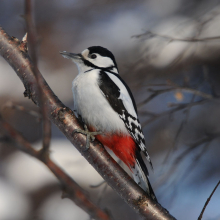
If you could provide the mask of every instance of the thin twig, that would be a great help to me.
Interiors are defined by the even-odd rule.
[[[150,39],[155,37],[159,37],[164,39],[170,42],[176,41],[189,42],[203,42],[216,40],[220,40],[220,36],[216,36],[203,38],[192,38],[194,37],[188,38],[177,38],[167,35],[158,34],[151,31],[147,31],[144,33],[139,35],[131,36],[135,38],[145,37],[145,39]]]
[[[207,149],[211,141],[212,141],[216,138],[220,136],[220,134],[215,134],[217,135],[209,135],[191,144],[188,144],[187,150],[186,148],[176,159],[175,159],[170,168],[159,180],[157,184],[156,182],[157,187],[164,183],[165,180],[175,172],[180,164],[183,160],[188,154],[192,153],[192,151],[196,149],[200,146],[204,144],[205,144],[204,149],[205,150]],[[195,160],[198,160],[204,151],[202,151],[199,156],[197,156],[196,155]],[[177,184],[172,184],[175,185],[177,186]],[[174,179],[173,183],[175,181]]]
[[[211,13],[208,17],[204,19],[204,14],[202,14],[202,17],[193,20],[196,20],[198,24],[197,28],[197,32],[195,36],[194,37],[180,38],[176,38],[168,35],[158,34],[154,32],[150,31],[146,31],[145,33],[138,35],[131,36],[134,38],[138,38],[145,37],[146,39],[150,39],[156,37],[162,38],[169,41],[170,42],[174,41],[191,42],[203,42],[215,40],[219,40],[220,38],[220,36],[216,36],[203,38],[199,38],[204,27],[206,25],[211,21],[218,15],[219,15],[219,12],[213,12],[215,13]]]
[[[42,90],[42,87],[40,79],[39,71],[37,71],[37,65],[38,61],[37,52],[37,33],[33,16],[32,4],[32,0],[25,0],[25,17],[28,35],[30,49],[31,53],[31,57],[33,62],[34,72],[37,82],[40,98],[41,105],[41,110],[43,121],[43,140],[42,153],[48,153],[51,137],[51,125],[50,121],[47,116],[47,106],[43,104],[45,102],[45,98],[44,94]]]
[[[213,137],[213,140],[207,141],[209,142],[204,143],[204,145],[202,149],[198,154],[193,157],[192,161],[187,168],[186,168],[179,181],[179,184],[174,184],[174,185],[179,187],[190,174],[195,169],[197,164],[200,159],[205,153],[209,148],[209,147],[211,143],[214,139]],[[200,146],[202,147],[201,144]]]
[[[180,125],[178,130],[177,131],[176,135],[173,142],[173,145],[169,150],[163,162],[164,165],[168,159],[172,150],[173,152],[177,147],[179,141],[180,135],[182,131],[183,130],[185,125],[186,125],[190,114],[190,109],[191,111],[192,106],[188,106],[184,112],[186,116],[185,117],[182,121]],[[193,103],[195,99],[196,95],[194,94],[190,101],[190,103]]]
[[[140,107],[146,104],[154,98],[159,95],[165,93],[172,91],[178,90],[179,91],[183,91],[191,93],[197,96],[199,96],[205,99],[219,101],[219,99],[216,99],[211,95],[200,91],[192,88],[181,86],[175,85],[177,84],[172,84],[172,88],[160,89],[161,90],[148,89],[149,92],[152,92],[152,94],[146,99],[140,103],[139,102],[138,107]],[[167,85],[167,86],[171,86],[171,85]]]
[[[156,120],[162,117],[169,115],[171,115],[176,112],[183,110],[183,109],[199,105],[202,105],[208,102],[208,100],[201,100],[196,102],[190,103],[179,103],[181,104],[173,103],[169,103],[168,107],[175,107],[171,109],[163,112],[162,113],[154,114],[155,115],[151,117],[151,118],[147,120],[143,123],[143,127],[150,123],[151,123]]]
[[[220,183],[220,180],[215,187],[211,194],[207,200],[201,212],[199,218],[198,216],[198,220],[201,220],[205,210],[211,199],[213,195]]]
[[[175,90],[174,88],[169,88],[165,89],[157,90],[152,89],[148,89],[149,92],[152,92],[152,94],[146,99],[140,103],[138,104],[138,108],[139,108],[145,104],[146,104],[152,100],[152,99],[161,94],[169,92]]]
[[[194,20],[197,24],[195,28],[194,29],[194,36],[190,37],[176,37],[164,34],[161,34],[155,33],[151,31],[146,31],[145,33],[138,35],[132,37],[142,39],[140,40],[145,41],[153,39],[161,39],[159,43],[156,45],[157,44],[150,45],[152,44],[148,44],[146,49],[145,50],[146,54],[147,52],[147,50],[151,50],[153,49],[153,53],[149,53],[147,54],[145,56],[145,62],[147,57],[148,60],[155,59],[159,54],[161,50],[169,44],[173,42],[184,42],[185,47],[182,52],[177,55],[177,57],[172,60],[167,66],[173,67],[177,65],[178,63],[182,62],[187,59],[188,61],[195,57],[197,47],[199,46],[198,42],[203,42],[205,43],[220,40],[220,36],[217,36],[201,38],[201,34],[207,24],[211,21],[218,15],[219,15],[219,12],[216,12],[212,13],[208,13],[211,15],[207,16],[204,16],[204,14],[199,18],[195,18]],[[178,26],[173,28],[173,33],[178,33],[178,31],[184,29],[184,27],[183,29],[180,23]],[[156,49],[157,53],[153,47],[154,46],[155,46],[159,49]],[[157,46],[163,44],[165,46]],[[194,46],[194,48],[192,51],[192,46]],[[177,29],[178,27],[178,30],[174,30]],[[187,22],[182,22],[185,23]]]
[[[4,108],[9,108],[24,112],[36,118],[38,120],[36,121],[41,121],[42,117],[40,113],[36,111],[32,110],[29,110],[27,109],[23,106],[15,104],[10,101],[6,102],[2,107],[2,110],[6,109]]]
[[[174,162],[175,166],[177,166],[180,162],[181,161],[190,153],[198,147],[201,146],[201,145],[209,142],[220,136],[219,134],[215,134],[217,135],[208,135],[205,137],[204,137],[201,139],[192,144],[189,144],[187,149],[183,152],[182,151],[181,155],[176,158]]]
[[[37,51],[38,47],[38,41],[37,32],[36,28],[35,21],[32,8],[32,0],[25,0],[25,14],[24,19],[25,17],[27,31],[28,35],[28,41],[30,49],[30,56],[33,62],[34,66],[38,66],[38,55]]]

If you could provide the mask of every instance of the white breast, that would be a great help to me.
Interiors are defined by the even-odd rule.
[[[80,73],[74,80],[72,84],[74,86],[72,87],[74,102],[74,108],[77,112],[77,113],[81,115],[85,123],[92,126],[97,130],[105,132],[119,132],[123,133],[128,134],[128,132],[123,122],[120,118],[117,112],[114,111],[106,99],[101,92],[98,84],[99,76],[99,70],[92,70],[85,73]]]

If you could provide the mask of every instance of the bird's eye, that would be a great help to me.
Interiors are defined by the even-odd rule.
[[[95,59],[97,56],[94,54],[92,54],[91,57],[93,59]]]

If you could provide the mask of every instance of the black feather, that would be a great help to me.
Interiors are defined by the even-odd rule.
[[[123,103],[121,99],[119,99],[120,94],[120,90],[118,87],[104,71],[100,71],[100,75],[99,86],[105,97],[108,101],[112,108],[120,115],[122,114],[124,110],[126,110]]]
[[[136,152],[136,158],[138,161],[144,174],[145,174],[147,180],[147,184],[149,189],[149,191],[151,198],[155,200],[157,203],[157,199],[155,194],[150,183],[149,179],[148,178],[148,174],[149,176],[148,170],[145,164],[141,155],[141,153],[139,149],[137,149]]]
[[[134,99],[133,95],[130,89],[123,79],[117,74],[108,70],[105,70],[108,72],[114,75],[123,83],[126,88],[128,92],[130,97],[131,97],[132,103],[134,107],[136,113],[137,115],[137,108],[136,103]],[[102,71],[101,72],[108,76],[105,72],[104,70]],[[111,83],[116,84],[109,78],[111,77],[107,77],[113,82]],[[117,87],[119,91],[121,90]],[[120,96],[120,92],[119,94],[118,98]]]

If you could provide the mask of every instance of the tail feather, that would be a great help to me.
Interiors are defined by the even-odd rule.
[[[133,177],[136,183],[145,191],[151,196],[151,198],[157,201],[157,199],[151,185],[149,180],[148,177],[148,170],[145,164],[139,151],[136,154],[136,161],[135,166],[136,167],[132,168],[133,173]]]

